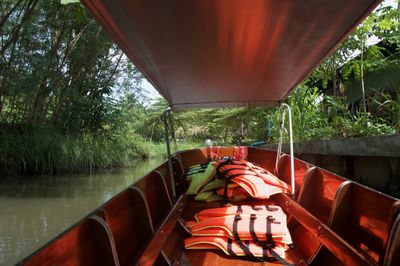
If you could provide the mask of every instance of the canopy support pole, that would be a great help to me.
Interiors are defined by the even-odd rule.
[[[282,151],[283,137],[285,126],[285,118],[286,112],[287,110],[289,125],[289,134],[290,156],[290,166],[291,194],[293,198],[295,195],[295,188],[294,167],[294,156],[293,141],[292,124],[292,120],[291,109],[289,105],[284,103],[282,103],[279,109],[282,110],[281,120],[280,139],[277,151],[277,153],[275,169],[276,174],[278,174],[278,166],[279,160],[281,156]]]
[[[173,170],[172,159],[170,144],[170,135],[174,135],[174,132],[169,132],[173,130],[171,124],[171,111],[172,111],[171,107],[169,107],[162,113],[161,118],[164,123],[165,135],[165,139],[167,151],[167,155],[168,165],[171,185],[172,197],[174,202],[176,199],[175,179]]]

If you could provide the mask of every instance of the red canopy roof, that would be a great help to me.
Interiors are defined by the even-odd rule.
[[[240,106],[273,104],[285,98],[351,31],[381,1],[365,0],[202,0],[84,0],[82,1],[126,54],[167,101],[175,108]]]

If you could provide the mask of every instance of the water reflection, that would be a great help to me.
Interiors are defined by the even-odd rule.
[[[84,174],[68,175],[53,177],[44,176],[40,177],[26,177],[0,178],[0,265],[12,265],[31,253],[51,239],[92,211],[100,205],[144,175],[160,163],[161,159],[157,160],[138,162],[135,168],[109,171],[98,174],[90,175]]]

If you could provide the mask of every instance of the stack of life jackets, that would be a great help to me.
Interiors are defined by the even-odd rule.
[[[238,202],[248,198],[261,199],[267,199],[272,195],[279,193],[290,193],[290,186],[266,170],[245,160],[235,160],[231,158],[226,158],[228,159],[211,162],[205,164],[193,166],[188,172],[186,176],[190,183],[189,187],[186,194],[191,195],[196,195],[195,200],[210,202],[215,201],[228,200],[232,202]]]
[[[226,255],[239,256],[266,261],[277,260],[284,264],[288,264],[285,260],[285,252],[292,243],[291,237],[286,225],[286,216],[279,206],[273,206],[263,205],[258,206],[240,205],[209,209],[203,210],[195,215],[196,221],[191,221],[187,222],[187,226],[192,236],[185,240],[185,249],[221,249]]]

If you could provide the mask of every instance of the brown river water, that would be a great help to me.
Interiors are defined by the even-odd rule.
[[[56,176],[12,177],[0,177],[0,265],[14,265],[53,238],[91,212],[99,206],[127,187],[161,163],[161,158],[157,160],[139,161],[133,168],[108,171],[96,174],[80,174]]]

